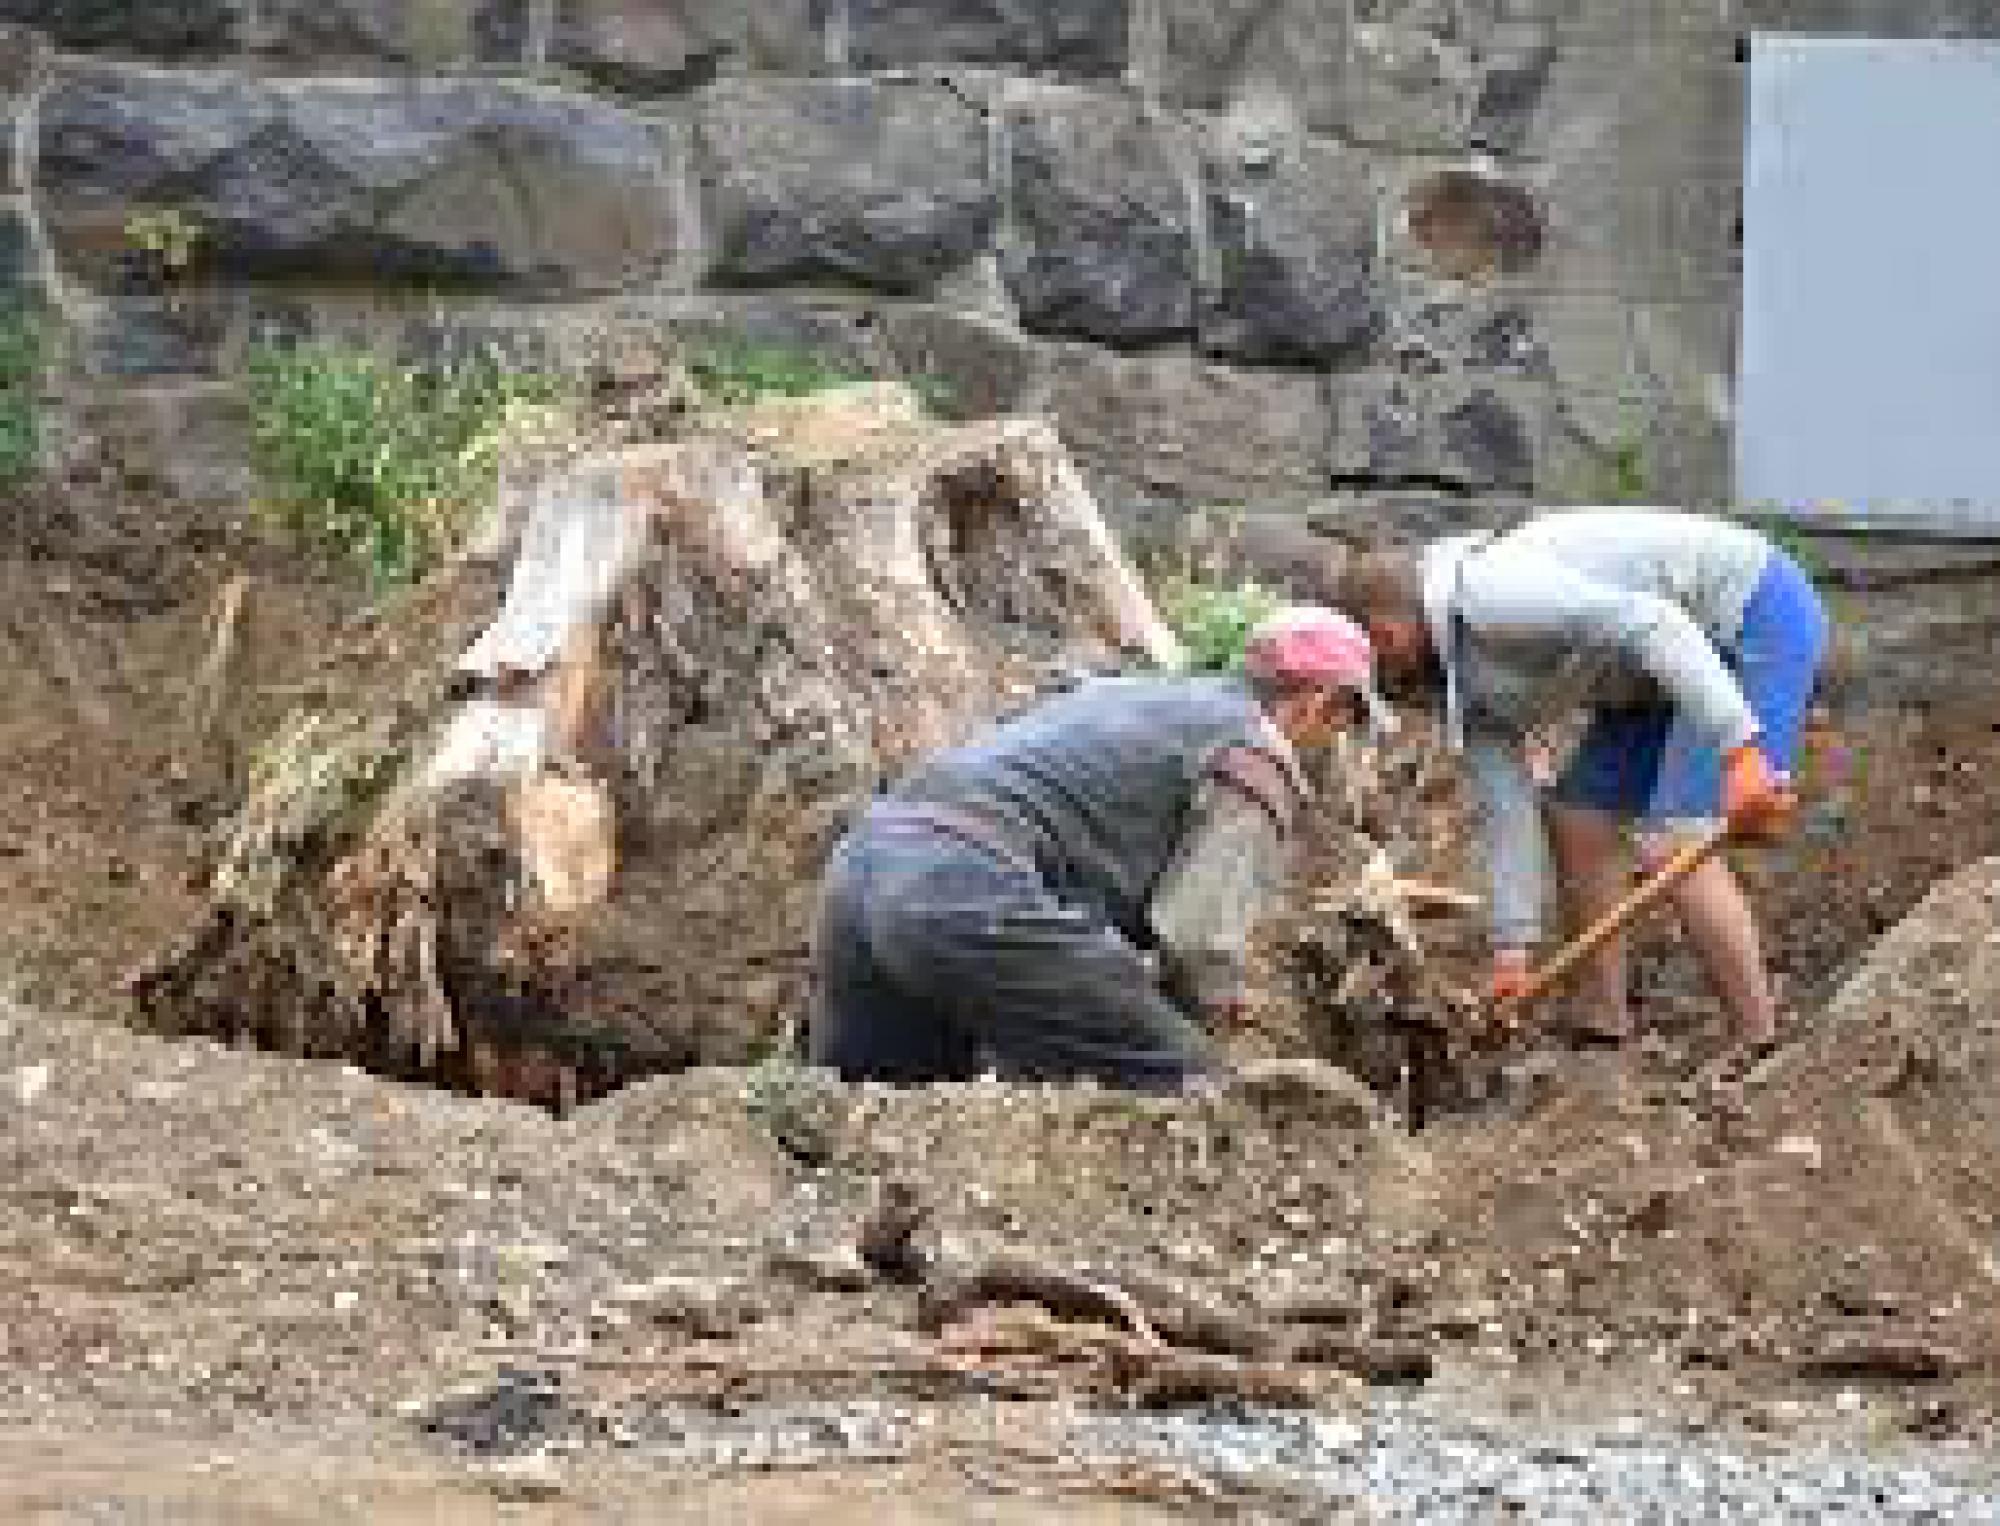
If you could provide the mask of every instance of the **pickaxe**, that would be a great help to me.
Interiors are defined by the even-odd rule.
[[[1718,853],[1730,839],[1730,831],[1723,826],[1685,844],[1668,861],[1579,934],[1567,942],[1531,975],[1526,989],[1501,1006],[1498,1013],[1504,1025],[1514,1026],[1527,1008],[1545,996],[1607,942],[1656,905]]]

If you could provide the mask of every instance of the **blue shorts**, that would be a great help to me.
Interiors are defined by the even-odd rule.
[[[1722,816],[1722,759],[1720,750],[1692,721],[1670,706],[1598,709],[1551,796],[1556,802],[1656,824],[1713,822]],[[1775,551],[1744,612],[1741,630],[1733,647],[1722,653],[1759,723],[1759,744],[1776,768],[1788,774],[1794,770],[1802,730],[1829,635],[1825,609],[1806,575],[1788,555]]]

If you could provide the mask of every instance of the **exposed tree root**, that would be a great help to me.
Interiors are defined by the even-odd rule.
[[[882,777],[1018,701],[1057,668],[1175,660],[1178,652],[1051,430],[1031,419],[937,426],[898,388],[867,388],[686,422],[681,439],[560,452],[517,474],[486,538],[491,560],[456,563],[385,615],[371,652],[302,705],[260,752],[223,850],[207,918],[132,981],[150,1027],[210,1034],[560,1103],[643,1075],[697,1063],[746,1063],[797,1017],[820,869],[844,819]]]
[[[919,1323],[955,1353],[1006,1350],[1008,1341],[1028,1340],[1031,1349],[1051,1358],[1080,1359],[1109,1351],[1119,1390],[1138,1396],[1217,1397],[1286,1394],[1297,1396],[1323,1391],[1327,1369],[1375,1383],[1422,1382],[1432,1376],[1432,1359],[1425,1349],[1412,1343],[1375,1340],[1355,1332],[1300,1330],[1218,1307],[1162,1280],[1136,1274],[1105,1275],[1017,1255],[992,1259],[928,1285],[920,1303]],[[996,1326],[994,1310],[1015,1311]]]

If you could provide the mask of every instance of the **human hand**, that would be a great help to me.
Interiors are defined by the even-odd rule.
[[[1502,949],[1494,953],[1488,988],[1489,999],[1496,1006],[1506,1006],[1521,1000],[1529,993],[1532,977],[1529,951],[1525,949]]]
[[[1789,826],[1798,802],[1789,779],[1774,768],[1761,747],[1753,740],[1732,750],[1725,758],[1723,805],[1730,834],[1745,841],[1768,841],[1782,836]]]
[[[1558,776],[1556,754],[1546,741],[1538,737],[1531,737],[1523,745],[1523,757],[1529,776],[1537,788],[1545,790],[1551,788],[1556,784]]]

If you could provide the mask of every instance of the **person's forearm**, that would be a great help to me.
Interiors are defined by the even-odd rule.
[[[1245,993],[1247,946],[1259,912],[1281,868],[1283,837],[1270,812],[1237,789],[1211,780],[1198,799],[1189,832],[1154,896],[1150,919],[1161,950],[1164,986],[1179,1000],[1207,1017],[1241,1003]]]

